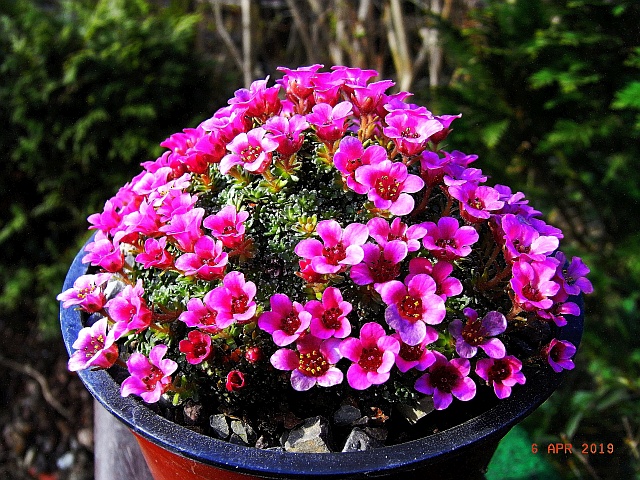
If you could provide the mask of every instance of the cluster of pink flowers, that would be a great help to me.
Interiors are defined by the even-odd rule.
[[[73,288],[59,295],[65,307],[76,306],[105,318],[82,330],[68,368],[108,368],[118,360],[122,339],[154,329],[168,340],[129,354],[126,364],[132,376],[122,383],[122,395],[137,394],[148,402],[156,402],[164,392],[181,390],[171,383],[179,369],[176,354],[194,368],[206,368],[218,359],[215,347],[228,339],[232,329],[255,323],[276,346],[268,359],[275,368],[289,373],[292,387],[300,391],[346,383],[356,391],[384,384],[394,375],[410,377],[416,393],[432,395],[436,409],[446,408],[455,397],[466,402],[475,396],[477,381],[492,386],[498,398],[510,396],[513,386],[526,383],[521,360],[508,353],[503,337],[515,320],[538,319],[560,328],[581,311],[572,296],[592,291],[587,268],[579,258],[568,259],[557,250],[563,233],[543,221],[522,194],[502,185],[486,186],[487,176],[469,165],[478,157],[439,149],[459,115],[435,116],[424,107],[406,102],[408,93],[386,93],[395,84],[388,80],[371,82],[378,72],[344,67],[323,71],[320,64],[294,70],[281,68],[285,75],[272,86],[264,79],[238,91],[228,104],[198,126],[173,135],[160,144],[168,150],[106,202],[103,212],[88,217],[96,236],[86,247],[85,260],[101,272],[80,277]],[[254,248],[250,205],[229,194],[227,204],[213,212],[204,201],[221,177],[236,190],[258,176],[272,193],[283,188],[277,176],[311,175],[319,167],[335,173],[335,183],[326,187],[354,197],[359,217],[342,225],[333,217],[321,218],[313,230],[297,236],[293,251],[299,268],[289,281],[299,281],[298,297],[277,293],[264,296],[265,287],[241,267],[247,257],[264,255]],[[160,276],[172,273],[193,287],[188,296],[172,299],[181,306],[170,311],[152,304],[140,271]],[[538,350],[553,370],[571,369],[575,345],[552,337]],[[251,381],[241,369],[230,366],[219,381],[230,392],[240,393]],[[379,318],[357,315],[352,293],[383,306]],[[509,312],[488,304],[484,292],[500,290],[511,303]],[[262,362],[261,348],[252,343],[238,347],[249,364]],[[165,324],[176,320],[185,323],[185,337],[173,340]],[[109,299],[105,294],[105,285],[115,280],[124,285]]]

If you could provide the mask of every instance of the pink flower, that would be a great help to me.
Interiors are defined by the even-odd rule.
[[[426,348],[427,345],[438,340],[438,334],[436,330],[428,327],[428,333],[421,342],[416,345],[411,346],[403,342],[398,333],[391,335],[400,341],[400,349],[396,357],[395,363],[400,371],[404,373],[414,368],[419,371],[423,371],[435,362],[435,357],[432,352]]]
[[[204,302],[198,298],[191,298],[187,303],[187,310],[181,313],[178,319],[190,327],[195,327],[207,332],[215,333],[221,329],[216,323],[218,312],[209,302]],[[205,294],[205,300],[208,300],[207,296]]]
[[[304,141],[304,131],[310,126],[304,117],[300,115],[295,115],[289,118],[282,116],[270,117],[264,125],[264,127],[269,133],[272,139],[278,143],[277,152],[285,157],[289,157],[299,151]]]
[[[144,245],[144,251],[136,256],[136,262],[141,263],[146,270],[152,267],[162,269],[170,268],[173,264],[173,256],[166,250],[167,238],[163,237],[158,240],[153,238],[146,239]]]
[[[571,342],[554,339],[542,349],[542,355],[546,357],[547,361],[554,371],[558,373],[564,369],[568,370],[572,370],[575,366],[571,359],[574,355],[576,351],[576,347]]]
[[[409,157],[420,154],[426,147],[428,139],[434,134],[443,130],[443,125],[437,120],[424,114],[418,113],[416,110],[405,109],[391,111],[385,118],[387,126],[383,128],[383,133],[389,138],[393,140],[398,151],[404,156]]]
[[[395,362],[395,358],[401,348],[398,340],[386,334],[382,326],[374,322],[369,322],[362,326],[359,339],[350,337],[342,341],[339,348],[342,355],[353,362],[347,372],[347,379],[350,386],[357,390],[363,390],[373,385],[385,383],[390,377],[390,371]]]
[[[376,208],[386,210],[397,216],[407,215],[414,209],[414,200],[409,194],[414,193],[422,189],[424,185],[424,181],[415,175],[408,174],[407,167],[403,163],[386,160],[374,165],[364,165],[357,168],[355,174],[356,181],[368,188],[368,199],[373,202]]]
[[[202,236],[194,243],[194,253],[186,253],[182,255],[175,260],[175,268],[187,276],[194,276],[201,279],[209,281],[222,277],[226,266],[228,262],[228,254],[223,251],[223,243],[219,240],[215,240],[208,236]]]
[[[90,215],[87,219],[91,225],[88,229],[97,229],[102,231],[105,233],[109,233],[113,234],[119,228],[121,221],[121,216],[118,211],[116,203],[114,199],[106,200],[103,210],[103,212]]]
[[[91,275],[83,275],[77,278],[74,282],[73,287],[61,293],[56,297],[58,301],[63,301],[63,308],[68,308],[73,305],[77,305],[84,311],[90,313],[94,313],[102,310],[106,301],[103,291],[101,287],[111,278],[111,274],[106,273]]]
[[[339,350],[340,340],[335,338],[324,340],[311,336],[307,336],[296,343],[297,351],[289,349],[280,349],[273,354],[270,361],[275,368],[286,371],[292,371],[290,381],[293,388],[298,391],[306,391],[317,385],[324,387],[328,387],[339,384],[343,381],[343,374],[335,365],[342,358]]]
[[[455,358],[450,361],[442,354],[434,351],[435,361],[429,368],[428,372],[417,379],[414,388],[418,391],[427,395],[433,395],[434,407],[438,410],[446,409],[452,402],[454,396],[460,400],[465,401],[471,400],[476,395],[476,386],[472,379],[468,377],[470,370],[470,363],[468,359]]]
[[[413,252],[419,250],[420,246],[420,241],[428,231],[423,224],[409,226],[401,221],[398,217],[393,220],[390,226],[386,220],[378,217],[373,217],[367,224],[370,236],[383,248],[389,241],[400,240],[406,243],[408,252]]]
[[[105,305],[108,311],[109,315],[115,322],[111,332],[116,341],[124,335],[134,330],[139,332],[145,329],[150,325],[152,318],[152,313],[148,307],[143,297],[144,293],[142,280],[138,280],[135,287],[128,285],[115,297],[108,301]]]
[[[515,262],[512,267],[513,275],[510,283],[515,295],[515,301],[526,311],[546,310],[552,307],[553,303],[552,297],[555,296],[560,288],[559,284],[552,280],[556,272],[556,260],[552,258],[548,258],[543,262],[535,262],[529,263],[521,261]]]
[[[225,386],[226,390],[230,392],[237,391],[245,386],[245,380],[244,375],[241,371],[237,370],[232,370],[227,374]]]
[[[357,168],[363,165],[374,165],[388,159],[387,153],[385,149],[378,145],[370,145],[365,149],[360,141],[356,137],[346,136],[340,142],[339,147],[335,154],[333,159],[335,167],[341,172],[347,187],[359,194],[366,194],[369,188],[358,183],[355,179],[355,172]]]
[[[169,359],[163,359],[168,347],[162,344],[154,346],[151,350],[148,358],[142,354],[137,352],[132,353],[127,363],[128,370],[131,375],[122,382],[121,387],[121,395],[124,397],[134,394],[140,396],[146,403],[154,403],[158,401],[164,392],[170,388],[172,379],[170,375],[177,369],[177,363]]]
[[[215,238],[221,240],[224,246],[228,248],[233,248],[243,241],[245,230],[244,223],[250,215],[245,211],[237,212],[235,206],[231,205],[227,205],[220,210],[217,214],[209,216],[203,220],[203,227],[210,229]]]
[[[264,121],[268,118],[279,113],[281,109],[281,102],[278,96],[280,85],[275,85],[271,87],[267,88],[268,78],[263,80],[256,80],[251,84],[249,89],[240,89],[236,91],[233,98],[228,101],[230,105],[239,107],[246,109],[245,114],[248,117],[253,117]]]
[[[501,358],[505,356],[506,350],[502,341],[494,337],[506,331],[507,321],[503,314],[497,311],[488,312],[482,320],[478,320],[478,314],[473,308],[465,308],[463,312],[467,320],[464,326],[461,320],[457,319],[450,323],[449,327],[449,331],[456,341],[456,351],[460,357],[466,358],[470,358],[476,355],[479,346],[490,358]]]
[[[306,116],[306,120],[315,128],[318,137],[322,142],[332,143],[344,136],[347,128],[347,119],[352,113],[352,104],[346,101],[339,103],[334,107],[324,103],[315,105],[311,113]]]
[[[515,215],[511,214],[507,214],[502,217],[501,224],[504,233],[505,253],[508,260],[512,262],[520,258],[528,262],[535,261],[544,261],[546,257],[557,249],[559,244],[559,238],[552,236],[542,236],[531,226],[521,223]]]
[[[277,67],[278,70],[285,72],[284,77],[276,82],[285,87],[287,98],[291,99],[296,104],[300,104],[304,105],[304,101],[314,92],[312,81],[315,77],[316,73],[323,65],[319,64],[314,64],[316,65],[301,67],[295,70],[284,67]],[[298,113],[305,113],[299,110]]]
[[[365,285],[373,283],[376,290],[384,283],[393,280],[398,277],[400,270],[400,262],[406,258],[408,252],[408,248],[406,243],[400,240],[394,240],[387,243],[382,247],[368,243],[363,246],[364,254],[362,262],[352,267],[350,274],[352,280],[358,285]]]
[[[191,364],[199,364],[205,360],[211,353],[211,336],[196,330],[188,332],[187,339],[179,341],[179,348],[180,352],[185,353],[187,362]]]
[[[270,299],[271,311],[267,311],[261,314],[258,320],[258,327],[272,335],[274,343],[279,346],[285,346],[292,343],[305,333],[310,324],[312,315],[298,302],[292,302],[287,295],[281,294],[274,294]]]
[[[430,276],[422,274],[413,277],[406,285],[399,281],[395,280],[390,281],[380,286],[379,291],[382,299],[388,306],[385,312],[385,321],[399,333],[403,342],[413,346],[422,342],[425,338],[433,334],[427,326],[441,323],[445,316],[446,312],[444,301],[440,296],[436,295],[436,284]]]
[[[581,309],[576,303],[567,301],[570,296],[561,288],[556,295],[552,298],[553,302],[552,307],[546,310],[540,310],[536,311],[538,316],[548,321],[553,321],[557,326],[561,327],[567,325],[566,315],[576,316],[580,315]]]
[[[425,150],[422,154],[420,159],[421,171],[421,176],[428,186],[431,186],[441,184],[443,180],[445,172],[445,168],[450,161],[450,157],[446,155],[444,157],[440,157],[437,153]]]
[[[476,366],[476,374],[494,388],[495,394],[500,400],[510,396],[512,388],[516,383],[524,385],[526,380],[524,375],[521,371],[522,366],[522,362],[513,356],[506,356],[499,359],[491,358],[478,360]]]
[[[254,300],[256,292],[256,285],[252,282],[246,282],[243,273],[235,271],[229,273],[224,277],[222,286],[216,288],[205,295],[205,302],[218,312],[216,323],[220,328],[224,328],[236,322],[245,322],[251,320],[255,314],[257,306]]]
[[[210,163],[218,163],[224,154],[224,148],[222,142],[221,143],[201,126],[194,129],[192,128],[184,129],[182,133],[177,133],[172,135],[160,144],[162,146],[171,150],[170,159],[185,165],[189,171],[199,174],[205,173]]]
[[[331,337],[344,338],[348,336],[351,332],[351,325],[346,317],[352,311],[352,305],[348,302],[343,300],[340,290],[334,287],[328,287],[323,293],[321,302],[316,300],[309,301],[305,306],[305,310],[311,314],[310,332],[314,336],[322,339],[326,339]]]
[[[360,117],[373,113],[380,108],[380,104],[385,101],[386,96],[384,95],[385,91],[395,85],[395,82],[388,80],[381,80],[383,81],[373,82],[367,85],[361,85],[357,83],[348,83],[348,84],[352,91],[350,98],[355,109]]]
[[[272,158],[271,154],[278,146],[278,142],[269,136],[264,128],[259,127],[251,130],[247,133],[239,133],[227,147],[230,153],[223,158],[220,163],[220,172],[224,174],[228,173],[231,168],[236,165],[240,165],[247,171],[258,174],[262,174],[270,165]]]
[[[503,207],[504,202],[499,200],[500,196],[499,192],[492,187],[484,186],[476,186],[471,182],[467,182],[461,185],[453,185],[449,187],[449,194],[454,198],[458,200],[460,205],[460,212],[463,218],[468,221],[474,223],[480,222],[490,217],[490,212],[499,210]]]
[[[471,251],[471,246],[478,241],[479,236],[475,228],[468,226],[460,227],[458,222],[455,218],[449,217],[441,217],[438,221],[437,225],[432,222],[427,222],[422,224],[426,229],[426,233],[423,239],[423,246],[433,255],[437,258],[448,261],[452,261],[467,256]]]
[[[107,317],[102,317],[90,327],[82,328],[72,346],[76,350],[71,356],[68,363],[68,370],[75,371],[91,368],[109,368],[114,364],[118,357],[118,348],[114,341],[113,336],[107,335]]]
[[[120,271],[124,264],[124,256],[119,247],[119,235],[112,240],[100,230],[95,234],[94,241],[85,246],[85,251],[89,253],[82,258],[82,263],[90,263],[95,266],[99,266],[108,272],[114,273]]]
[[[335,220],[323,220],[317,224],[317,231],[324,243],[316,239],[306,239],[299,242],[294,250],[297,255],[306,259],[311,259],[311,266],[314,271],[321,274],[331,274],[340,272],[348,266],[358,264],[364,257],[362,246],[368,238],[368,230],[365,225],[357,223],[350,224],[343,230]]]
[[[443,125],[443,129],[436,133],[432,135],[430,139],[433,144],[437,145],[443,141],[450,134],[452,130],[450,127],[451,123],[456,119],[461,118],[462,114],[456,115],[449,115],[435,116],[434,118],[439,121]]]
[[[163,232],[177,242],[181,250],[185,252],[193,252],[193,248],[195,243],[203,234],[201,229],[202,221],[205,212],[203,208],[194,208],[184,213],[175,214],[170,218],[170,223],[159,228],[160,231]]]

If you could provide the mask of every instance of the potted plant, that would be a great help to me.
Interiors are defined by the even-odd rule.
[[[69,370],[78,371],[92,393],[138,435],[155,478],[173,478],[168,464],[211,478],[222,467],[222,478],[231,478],[233,470],[259,478],[308,477],[345,478],[427,468],[432,475],[471,474],[485,468],[500,437],[550,395],[560,382],[557,373],[570,368],[582,330],[581,293],[591,292],[587,268],[578,257],[568,260],[558,249],[562,231],[545,223],[521,193],[502,185],[488,186],[483,171],[470,166],[478,157],[441,148],[459,114],[435,116],[424,107],[407,102],[408,93],[389,94],[393,81],[372,81],[377,71],[315,65],[285,72],[273,87],[264,79],[236,92],[227,105],[197,127],[172,135],[160,145],[168,149],[106,203],[103,211],[88,217],[95,234],[76,258],[61,294],[63,333],[70,353]],[[157,445],[169,452],[153,457]]]

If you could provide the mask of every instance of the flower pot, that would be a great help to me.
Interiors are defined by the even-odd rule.
[[[500,440],[515,425],[531,413],[550,396],[562,381],[563,375],[546,368],[527,377],[526,385],[515,387],[511,396],[504,400],[492,402],[493,406],[459,424],[422,438],[397,445],[359,452],[314,454],[264,450],[236,445],[200,434],[178,425],[156,414],[135,397],[120,397],[119,386],[107,371],[82,370],[77,373],[92,395],[112,414],[131,429],[138,441],[154,478],[158,480],[171,479],[208,479],[245,480],[253,478],[330,478],[335,479],[378,478],[401,478],[405,480],[416,478],[481,478]],[[62,309],[60,318],[63,336],[68,352],[83,325],[83,313],[73,308]],[[583,319],[583,315],[577,317],[567,317],[568,325],[563,329],[560,338],[578,345],[582,336]],[[84,254],[81,250],[72,263],[64,284],[64,290],[70,288],[76,279],[87,272],[87,266],[80,262]],[[460,402],[467,411],[475,402]],[[571,299],[579,304],[582,312],[582,297]]]

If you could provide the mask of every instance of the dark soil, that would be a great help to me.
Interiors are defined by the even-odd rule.
[[[67,371],[66,365],[68,356],[61,339],[42,340],[35,322],[12,320],[0,318],[0,466],[0,479],[36,480],[88,480],[93,478],[93,410],[91,397],[77,376]]]

